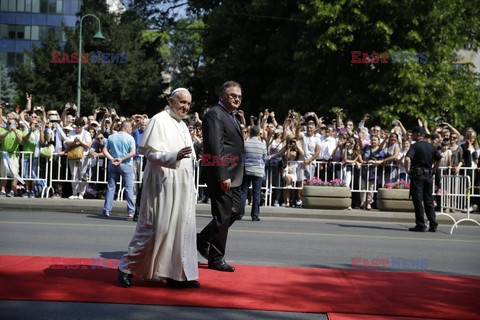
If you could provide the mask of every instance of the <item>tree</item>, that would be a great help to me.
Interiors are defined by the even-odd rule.
[[[190,2],[196,13],[202,15],[207,30],[203,40],[206,66],[201,77],[205,87],[217,85],[228,79],[237,79],[243,86],[246,99],[243,105],[252,112],[271,106],[276,110],[285,112],[292,107],[301,111],[314,110],[326,115],[332,107],[339,106],[349,109],[349,114],[358,117],[366,111],[374,115],[375,120],[385,125],[400,117],[406,124],[414,124],[418,117],[432,119],[441,116],[458,126],[476,125],[480,117],[478,106],[480,102],[479,77],[471,72],[455,68],[455,52],[461,48],[478,49],[480,29],[480,7],[473,1],[444,0],[421,2],[413,2],[409,0],[353,1],[335,0],[331,1],[311,0],[302,1],[286,0],[215,1],[217,0]],[[389,53],[388,63],[351,63],[353,51]],[[428,53],[428,63],[392,63],[392,51]]]
[[[14,82],[12,80],[9,74],[9,70],[3,66],[0,65],[0,100],[2,100],[6,102],[11,104],[15,101],[16,95],[16,86]]]

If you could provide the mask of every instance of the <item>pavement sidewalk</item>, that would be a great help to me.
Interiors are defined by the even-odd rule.
[[[349,220],[364,221],[414,223],[414,212],[385,212],[377,210],[368,211],[356,209],[350,210],[331,210],[281,207],[261,207],[260,212],[260,217],[306,218],[315,219]],[[9,209],[31,211],[56,211],[78,213],[93,213],[102,214],[104,200],[52,199],[31,199],[17,198],[0,198],[0,210]],[[126,202],[122,201],[115,201],[110,215],[121,216],[126,216]],[[210,216],[210,204],[196,204],[197,216]],[[446,225],[453,225],[453,221],[448,217],[437,212],[437,220],[439,224]],[[457,220],[467,217],[466,213],[449,213]],[[250,206],[246,206],[244,220],[249,220]],[[480,214],[476,213],[470,215],[470,218],[480,221]],[[464,224],[476,225],[471,222],[465,222]]]

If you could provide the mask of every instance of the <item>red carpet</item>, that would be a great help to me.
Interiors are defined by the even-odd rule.
[[[95,269],[90,258],[39,257],[29,256],[0,256],[0,299],[120,303],[233,308],[244,309],[331,313],[331,319],[362,319],[358,315],[365,315],[365,319],[393,319],[399,317],[442,319],[480,319],[480,277],[462,277],[423,273],[383,272],[310,268],[297,268],[239,265],[234,273],[223,273],[210,270],[202,266],[200,270],[201,289],[176,290],[167,288],[157,283],[144,282],[134,278],[133,287],[129,289],[121,288],[117,283],[117,271],[113,269]]]

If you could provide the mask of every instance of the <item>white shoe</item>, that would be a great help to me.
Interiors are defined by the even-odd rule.
[[[82,195],[78,195],[78,199],[83,200],[84,199]]]
[[[72,195],[68,198],[71,199],[78,199],[78,196],[74,195]]]
[[[296,203],[296,207],[299,208],[303,207],[302,206],[302,201],[300,200],[299,199]]]

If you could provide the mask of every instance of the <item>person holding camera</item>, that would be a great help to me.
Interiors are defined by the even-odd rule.
[[[14,176],[18,175],[19,167],[19,160],[15,152],[19,150],[19,147],[23,140],[23,132],[17,128],[17,120],[13,118],[8,118],[7,128],[0,128],[0,149],[2,157],[0,163],[0,177]],[[6,194],[7,179],[0,179],[0,196],[14,197],[16,188],[18,183],[17,179],[13,179],[10,192]]]
[[[22,177],[26,179],[33,179],[37,178],[38,174],[39,164],[40,148],[44,141],[44,137],[45,125],[43,121],[40,123],[37,117],[31,119],[30,128],[23,138],[23,151],[30,152],[29,154],[25,153],[23,160],[23,172]],[[34,181],[30,180],[25,182],[25,191],[22,196],[24,198],[35,198],[34,185]]]
[[[410,192],[415,209],[415,220],[416,226],[408,229],[409,231],[418,232],[424,232],[427,230],[424,219],[425,212],[429,223],[429,232],[436,232],[438,224],[436,220],[435,208],[432,195],[433,185],[433,174],[438,167],[442,157],[439,151],[431,144],[425,140],[425,132],[422,128],[417,126],[412,129],[412,139],[417,142],[411,146],[406,155],[406,169],[410,176],[411,180]]]

